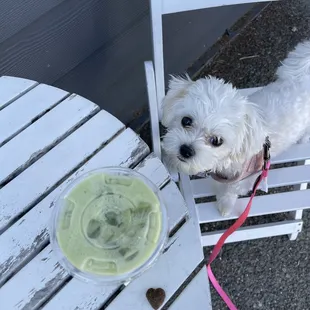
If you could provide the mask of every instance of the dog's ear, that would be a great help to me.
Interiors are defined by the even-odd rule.
[[[167,127],[169,127],[170,122],[173,117],[173,107],[177,104],[179,100],[183,98],[187,93],[188,88],[194,83],[186,73],[185,77],[175,76],[170,76],[170,78],[168,86],[168,90],[167,94],[163,100],[162,105],[162,124]]]
[[[248,101],[247,100],[246,107],[246,112],[244,116],[243,123],[240,127],[242,128],[242,134],[240,134],[241,142],[239,146],[239,154],[241,160],[242,160],[250,156],[251,157],[256,154],[262,150],[264,141],[267,134],[265,130],[265,126],[262,115],[262,111],[254,104]]]
[[[170,79],[168,85],[169,90],[167,91],[179,92],[183,92],[189,86],[193,84],[193,82],[188,75],[187,73],[185,76],[186,77],[176,76],[172,76],[171,74]]]

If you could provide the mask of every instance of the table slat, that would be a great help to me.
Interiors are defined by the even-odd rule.
[[[49,255],[52,250],[50,246],[48,246],[40,253],[10,281],[7,282],[0,290],[0,297],[2,309],[11,309],[34,310],[40,306],[44,300],[48,298],[52,294],[54,289],[57,288],[57,284],[62,282],[69,276],[59,264],[54,255]]]
[[[63,190],[73,179],[86,172],[94,169],[100,167],[112,165],[130,166],[138,162],[147,155],[149,151],[146,145],[131,129],[127,129],[116,138],[109,143],[83,166],[40,202],[0,236],[0,248],[7,251],[0,251],[0,285],[26,261],[39,251],[48,241],[48,235],[47,228],[49,224],[52,208],[57,198]],[[123,150],[121,153],[119,150]]]
[[[165,167],[154,153],[153,153],[149,155],[147,159],[139,163],[135,169],[139,171],[139,173],[146,175],[148,175],[150,180],[160,188],[170,179],[169,173]]]
[[[125,126],[122,123],[105,111],[101,111],[88,121],[55,147],[19,175],[0,190],[0,231],[6,227],[10,222],[25,210],[36,200],[76,167],[97,150],[113,136]],[[109,122],[109,126],[105,125]]]
[[[5,109],[0,112],[0,146],[29,125],[37,118],[48,110],[52,108],[63,99],[68,96],[67,92],[51,86],[41,84],[34,88],[24,95],[16,100]]]
[[[0,172],[0,184],[6,180],[10,175],[26,166],[38,156],[53,146],[59,141],[63,139],[66,134],[78,127],[81,122],[94,113],[99,110],[99,107],[85,98],[76,95],[72,95],[53,109],[6,144],[0,148],[0,163],[1,167]]]
[[[207,270],[204,266],[198,273],[191,281],[188,285],[177,298],[169,308],[169,310],[184,310],[195,309],[208,310],[212,310],[209,282],[207,274]]]
[[[85,283],[76,279],[72,279],[52,300],[45,305],[42,309],[47,310],[78,310],[87,310],[98,309],[102,303],[102,299],[106,300],[110,296],[115,292],[116,287],[114,286],[110,287],[95,285],[89,283]],[[119,310],[127,310],[125,307]]]
[[[9,104],[16,99],[21,96],[29,90],[34,87],[38,84],[37,82],[25,79],[13,77],[6,76],[2,76],[1,78],[0,76],[0,90],[1,88],[0,97],[0,110],[7,106]]]
[[[73,310],[77,309],[90,310],[98,310],[101,306],[118,288],[117,286],[104,286],[88,284],[76,279],[72,279],[69,283],[64,286],[42,309],[47,310]],[[130,309],[124,306],[119,310],[126,309]]]

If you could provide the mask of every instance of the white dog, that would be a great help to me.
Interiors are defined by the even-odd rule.
[[[238,195],[245,195],[252,186],[257,174],[247,178],[243,178],[249,165],[260,167],[255,172],[262,169],[261,157],[263,145],[267,136],[271,142],[271,156],[277,155],[298,141],[306,142],[310,136],[310,40],[298,45],[287,57],[277,71],[277,80],[248,97],[243,97],[232,85],[213,77],[202,78],[194,82],[188,77],[184,79],[179,77],[172,78],[169,85],[169,90],[163,101],[163,109],[162,124],[167,128],[167,132],[163,139],[162,146],[167,162],[172,168],[190,175],[195,175],[202,172],[212,172],[215,178],[226,182],[214,181],[219,211],[224,215],[228,215],[234,207]]]

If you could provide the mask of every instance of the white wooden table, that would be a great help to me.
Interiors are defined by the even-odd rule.
[[[82,97],[50,86],[23,79],[10,77],[0,77],[0,309],[6,310],[17,309],[45,309],[60,310],[81,309],[136,310],[152,309],[145,297],[148,288],[163,288],[166,293],[165,303],[160,309],[186,310],[191,308],[207,310],[211,309],[208,282],[205,267],[196,274],[203,259],[199,231],[188,217],[185,203],[176,185],[170,178],[164,166],[149,150],[146,144],[132,131],[111,115],[104,111],[100,111],[98,106]],[[149,178],[160,187],[168,207],[169,227],[172,233],[165,251],[154,266],[137,279],[125,286],[102,287],[84,283],[72,278],[57,262],[49,243],[48,227],[55,200],[66,185],[80,174],[92,169],[110,165],[132,167]]]

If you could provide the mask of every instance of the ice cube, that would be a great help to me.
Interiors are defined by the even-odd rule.
[[[108,211],[110,212],[105,213],[105,217],[108,224],[112,226],[120,226],[120,223],[118,215],[114,212],[112,211]]]
[[[99,221],[95,219],[91,219],[88,224],[86,233],[89,238],[93,239],[97,238],[100,234],[101,230],[101,225],[100,221]]]
[[[130,261],[132,260],[138,255],[139,251],[140,250],[132,249],[130,252],[126,253],[125,258],[126,261]]]
[[[128,253],[130,250],[130,248],[121,248],[119,251],[120,255],[125,256],[127,252]]]
[[[102,229],[102,233],[100,235],[100,240],[98,240],[101,244],[105,244],[112,240],[115,234],[115,232],[110,228],[106,226]]]
[[[63,218],[61,222],[61,228],[64,229],[69,229],[69,228],[71,225],[71,220],[73,211],[75,207],[75,205],[72,201],[68,200],[66,200],[66,207],[64,211]]]

